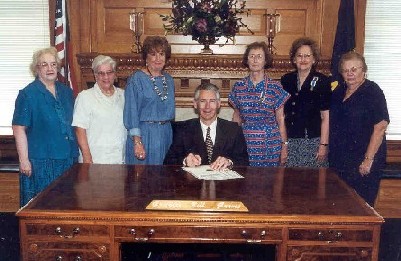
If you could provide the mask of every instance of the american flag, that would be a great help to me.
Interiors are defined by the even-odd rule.
[[[72,52],[69,50],[71,49],[69,41],[69,28],[67,12],[66,3],[67,0],[56,0],[55,17],[55,29],[54,33],[55,41],[55,46],[57,50],[59,59],[60,57],[62,64],[58,76],[58,80],[68,85],[75,91],[77,91],[75,80],[73,75],[72,64]]]

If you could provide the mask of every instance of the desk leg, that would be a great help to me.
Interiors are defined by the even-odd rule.
[[[113,240],[111,244],[110,255],[110,260],[122,260],[121,251],[121,244],[120,242],[116,242]]]

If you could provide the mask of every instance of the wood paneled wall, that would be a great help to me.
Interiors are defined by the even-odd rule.
[[[202,81],[213,82],[222,88],[222,98],[226,97],[234,81],[247,74],[246,69],[241,66],[240,59],[246,45],[255,41],[266,41],[266,13],[280,13],[279,24],[279,30],[274,40],[276,51],[274,66],[268,70],[270,76],[277,79],[283,74],[292,69],[288,56],[289,49],[293,40],[302,36],[307,36],[315,39],[318,43],[322,57],[320,68],[324,73],[328,73],[336,30],[338,11],[340,0],[247,0],[246,6],[249,10],[249,16],[244,16],[243,20],[255,34],[250,34],[246,31],[241,31],[236,37],[236,45],[230,42],[222,47],[215,45],[211,46],[215,54],[206,56],[198,54],[202,47],[189,36],[175,35],[168,35],[167,37],[172,46],[173,56],[166,69],[172,74],[175,80],[177,103],[178,107],[190,107],[194,87]],[[159,15],[171,13],[171,2],[163,0],[69,0],[69,16],[74,58],[74,70],[80,90],[88,88],[94,81],[90,66],[93,57],[100,53],[109,54],[118,60],[118,80],[117,84],[123,87],[128,76],[136,69],[143,67],[143,62],[139,56],[131,52],[134,39],[129,27],[129,14],[133,9],[145,11],[144,28],[144,34],[141,40],[148,35],[164,35],[163,23]],[[356,50],[363,54],[364,44],[365,13],[367,0],[354,0],[356,25]],[[388,162],[401,162],[401,141],[391,141],[388,145]],[[219,43],[225,43],[222,38]]]
[[[247,44],[256,41],[266,41],[266,13],[277,13],[281,15],[278,20],[279,30],[274,40],[275,54],[283,59],[288,59],[288,51],[293,40],[301,36],[307,36],[315,39],[318,43],[323,59],[330,61],[337,23],[338,7],[341,0],[247,0],[246,7],[249,11],[249,16],[244,15],[243,20],[254,33],[253,35],[244,30],[237,35],[235,44],[230,42],[223,46],[217,45],[224,43],[225,39],[220,39],[218,44],[211,46],[215,54],[230,55],[237,56],[243,53]],[[159,14],[171,14],[171,2],[164,0],[69,0],[69,6],[70,24],[74,55],[81,54],[96,53],[121,54],[126,55],[130,54],[134,39],[129,27],[129,14],[133,9],[145,11],[144,24],[144,34],[141,39],[149,35],[164,35],[163,24]],[[202,47],[196,42],[191,40],[191,36],[173,35],[166,35],[172,46],[173,54],[185,54],[198,55]],[[355,0],[356,19],[357,51],[363,51],[364,31],[364,20],[366,5],[366,0]],[[82,83],[81,70],[76,59],[74,70],[77,76],[79,88],[83,89],[87,86]]]

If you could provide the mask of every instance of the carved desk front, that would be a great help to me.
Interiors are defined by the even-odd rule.
[[[153,166],[76,164],[17,214],[20,220],[21,252],[22,260],[120,260],[122,246],[126,244],[144,244],[148,246],[166,243],[212,244],[237,245],[274,246],[276,260],[377,260],[381,225],[384,220],[329,169],[237,167],[233,169],[245,177],[241,179],[214,181],[198,180],[178,166]],[[235,201],[243,203],[249,212],[230,212],[148,210],[146,208],[152,200],[188,200],[196,202],[219,201]]]

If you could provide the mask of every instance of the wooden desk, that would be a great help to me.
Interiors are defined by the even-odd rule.
[[[359,197],[329,169],[316,170],[303,168],[265,168],[239,167],[235,169],[246,178],[226,181],[207,181],[197,180],[177,166],[141,166],[77,164],[24,208],[17,213],[20,219],[21,252],[23,260],[119,260],[121,244],[128,242],[167,243],[216,243],[271,244],[276,245],[276,260],[377,260],[381,226],[383,219]],[[154,199],[240,201],[250,210],[246,213],[224,212],[166,211],[150,211],[144,209]]]

